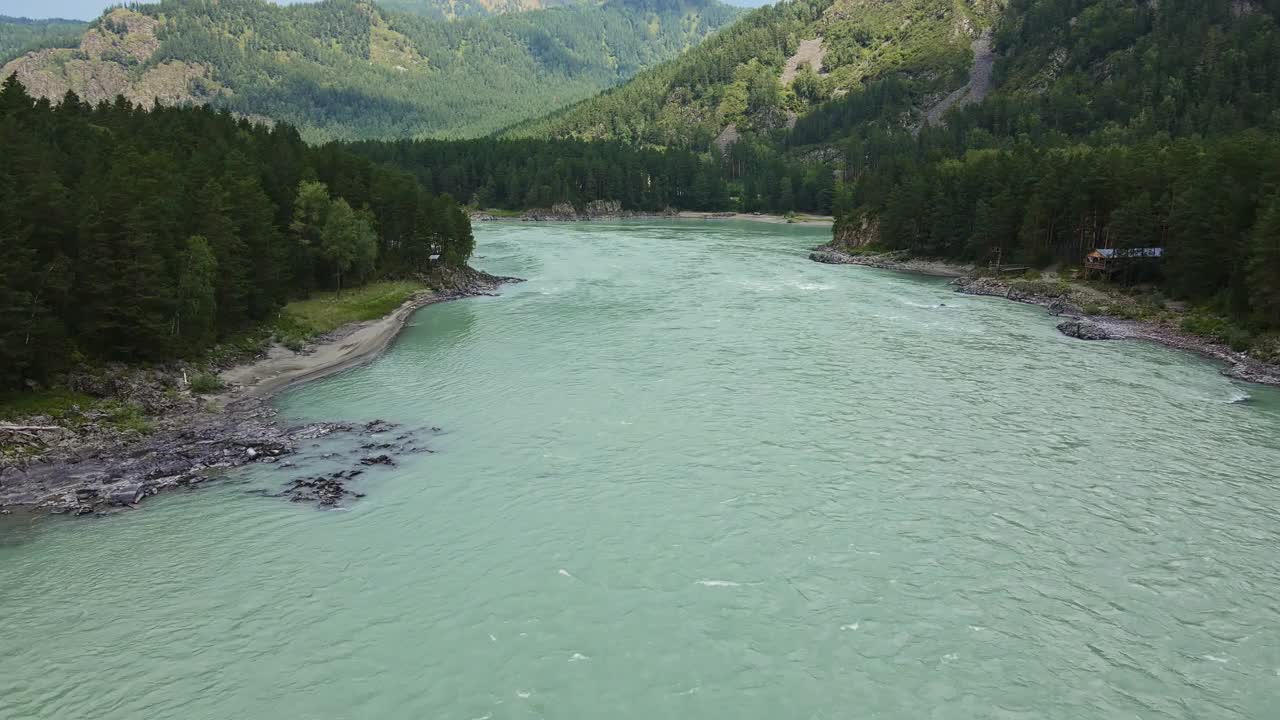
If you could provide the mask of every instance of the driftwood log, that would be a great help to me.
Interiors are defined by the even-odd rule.
[[[62,427],[56,426],[14,425],[0,424],[0,438],[8,436],[12,441],[35,445],[45,445],[44,441],[39,437],[38,433],[63,431]]]

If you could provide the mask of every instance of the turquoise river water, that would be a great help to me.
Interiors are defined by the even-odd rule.
[[[426,440],[435,453],[405,456],[398,467],[369,471],[353,486],[369,496],[335,512],[252,493],[282,485],[288,472],[259,465],[196,492],[152,498],[140,510],[99,519],[11,520],[0,527],[0,719],[575,719],[1280,718],[1280,393],[1230,382],[1198,357],[1142,343],[1087,343],[1060,336],[1043,309],[954,294],[939,280],[808,262],[805,250],[827,237],[826,229],[694,221],[567,225],[501,224],[478,227],[478,267],[529,279],[492,296],[425,308],[389,352],[367,366],[286,392],[278,401],[290,419],[374,419],[441,429]]]

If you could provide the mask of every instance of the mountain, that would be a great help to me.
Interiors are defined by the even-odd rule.
[[[643,72],[626,84],[544,119],[524,124],[509,132],[516,136],[607,138],[658,145],[703,147],[727,130],[730,138],[744,131],[766,132],[787,127],[831,99],[887,93],[897,109],[906,110],[915,102],[922,117],[928,105],[942,101],[953,89],[964,84],[975,46],[982,51],[985,36],[1003,6],[1002,0],[797,0],[749,12],[741,21],[678,58]]]
[[[32,50],[44,47],[72,47],[76,45],[79,37],[89,25],[80,21],[60,19],[49,19],[33,20],[25,18],[14,18],[0,15],[0,66]]]
[[[379,3],[384,9],[419,15],[433,19],[450,20],[471,17],[487,16],[552,8],[575,4],[578,0],[383,0]]]
[[[11,61],[0,70],[3,76],[15,73],[32,94],[57,99],[70,90],[92,103],[122,95],[139,104],[210,104],[242,115],[290,122],[309,139],[476,136],[585,98],[693,45],[735,17],[738,11],[710,0],[626,0],[442,22],[386,10],[365,0],[326,0],[320,3],[280,6],[260,0],[168,0],[162,3],[110,10],[82,34],[77,48],[42,48]]]

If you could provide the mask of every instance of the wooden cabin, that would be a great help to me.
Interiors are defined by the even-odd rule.
[[[1110,275],[1122,269],[1132,269],[1139,266],[1148,266],[1159,262],[1163,255],[1163,248],[1131,248],[1127,249],[1099,248],[1086,255],[1084,264],[1087,273],[1097,272],[1106,275]]]

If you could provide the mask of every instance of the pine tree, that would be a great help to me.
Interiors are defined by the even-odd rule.
[[[178,260],[179,272],[176,291],[176,311],[173,322],[173,331],[184,343],[183,352],[190,353],[206,348],[214,339],[217,315],[216,294],[217,262],[207,240],[201,236],[191,236]]]
[[[1267,204],[1253,233],[1248,279],[1254,318],[1261,327],[1280,328],[1280,194],[1273,196]]]

